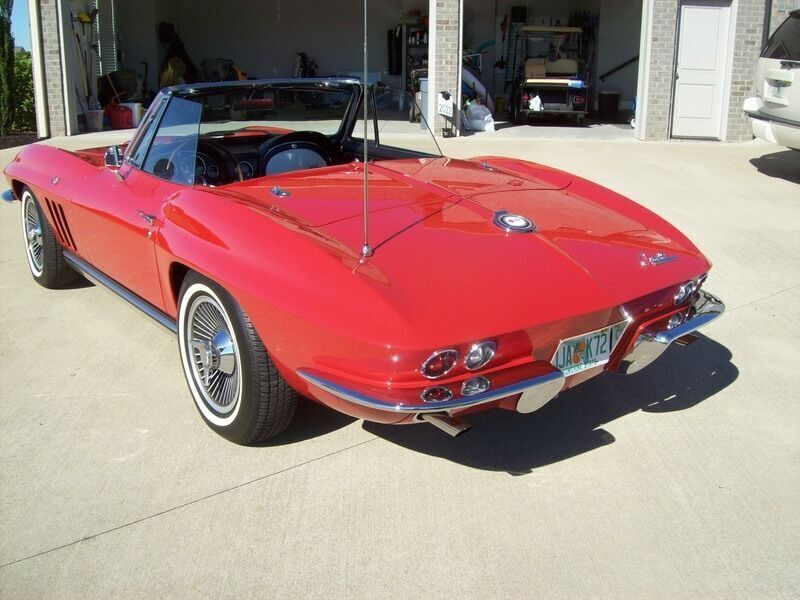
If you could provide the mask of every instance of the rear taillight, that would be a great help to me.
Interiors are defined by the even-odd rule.
[[[453,397],[453,393],[447,388],[443,386],[434,386],[425,389],[420,395],[420,398],[427,403],[433,403],[444,402],[451,399]]]
[[[677,291],[674,296],[674,304],[679,305],[683,304],[697,289],[697,283],[694,281],[689,281],[679,287]]]
[[[469,370],[475,370],[483,367],[494,357],[496,350],[496,343],[489,341],[485,341],[479,343],[473,344],[465,356],[465,367]]]
[[[445,375],[452,370],[458,361],[459,355],[456,350],[449,349],[435,352],[424,362],[420,368],[420,373],[425,377],[429,379],[436,379]]]
[[[470,396],[485,392],[489,389],[491,384],[487,378],[480,376],[464,381],[461,388],[461,394],[464,396]]]

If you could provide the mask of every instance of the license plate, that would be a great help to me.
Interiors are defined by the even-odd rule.
[[[607,363],[615,347],[628,325],[627,320],[610,326],[561,341],[551,363],[567,376]]]

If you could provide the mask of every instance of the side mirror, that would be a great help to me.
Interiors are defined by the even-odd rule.
[[[122,164],[122,153],[119,146],[115,145],[107,148],[105,152],[104,158],[104,162],[106,167],[112,167],[119,168]]]

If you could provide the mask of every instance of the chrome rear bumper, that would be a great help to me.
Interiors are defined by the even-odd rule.
[[[521,393],[526,400],[519,412],[531,412],[557,396],[565,381],[564,373],[554,367],[548,373],[520,381],[513,384],[470,396],[464,396],[441,402],[425,404],[404,404],[360,392],[306,369],[297,370],[297,374],[306,381],[314,386],[348,402],[372,409],[403,414],[413,414],[418,416],[434,413],[443,413],[452,414],[461,410],[501,399]]]
[[[700,290],[696,295],[683,322],[673,328],[658,330],[646,329],[639,334],[631,350],[620,363],[620,372],[627,374],[635,373],[655,361],[667,348],[672,343],[706,325],[722,315],[725,309],[724,303],[720,300],[707,292]]]

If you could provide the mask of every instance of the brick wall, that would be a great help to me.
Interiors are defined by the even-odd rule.
[[[678,3],[673,0],[654,0],[653,7],[650,56],[649,85],[647,99],[647,118],[645,136],[645,140],[663,140],[668,138],[671,99],[673,80],[673,67],[675,50]]]
[[[673,71],[677,40],[676,34],[677,20],[680,3],[673,0],[654,0],[653,11],[653,24],[651,34],[650,75],[645,140],[663,140],[668,138],[673,86]],[[741,141],[752,138],[749,122],[741,110],[744,99],[752,92],[754,67],[760,51],[765,9],[765,0],[737,0],[736,27],[731,68],[731,80],[726,133],[726,141]]]
[[[58,14],[57,4],[58,0],[39,0],[41,37],[43,49],[44,67],[44,85],[47,103],[49,127],[51,136],[66,135],[66,123],[64,101]]]
[[[460,66],[459,50],[460,46],[459,34],[460,0],[435,0],[436,7],[435,22],[430,24],[436,36],[436,55],[434,59],[435,79],[436,90],[431,89],[428,93],[437,94],[444,89],[452,93],[457,105],[460,104],[460,94],[457,89]],[[445,125],[445,119],[436,113],[432,126],[436,135],[441,135],[442,129]],[[458,108],[454,112],[454,117],[458,123]]]

